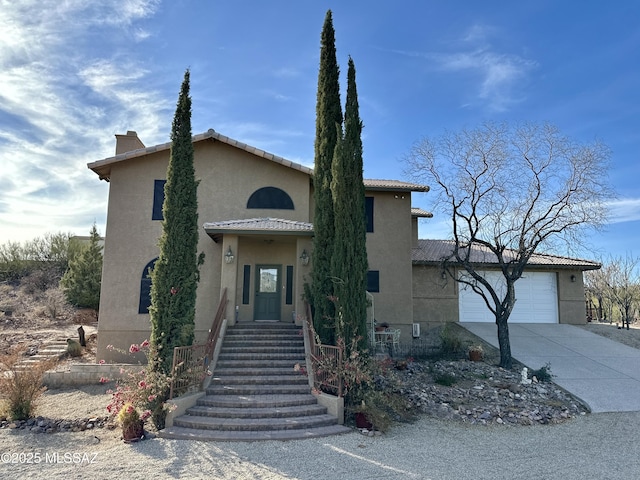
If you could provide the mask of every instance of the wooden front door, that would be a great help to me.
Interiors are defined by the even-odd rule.
[[[256,289],[254,315],[254,320],[280,320],[281,294],[281,265],[256,265]]]

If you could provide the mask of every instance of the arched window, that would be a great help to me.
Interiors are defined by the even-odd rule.
[[[294,205],[292,199],[286,192],[279,188],[268,186],[256,190],[249,198],[247,204],[247,209],[283,209],[294,210]]]
[[[148,310],[151,305],[151,289],[152,281],[150,276],[156,262],[158,258],[152,260],[144,267],[141,278],[140,287],[139,310],[138,314],[147,314],[150,312]]]

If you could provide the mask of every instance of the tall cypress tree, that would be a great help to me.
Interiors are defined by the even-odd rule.
[[[332,275],[335,280],[335,295],[338,300],[339,310],[336,314],[338,335],[345,339],[347,348],[351,348],[351,339],[359,337],[359,348],[366,348],[367,340],[366,310],[367,306],[366,291],[366,275],[368,266],[366,244],[365,193],[363,178],[363,152],[361,139],[362,123],[360,119],[356,85],[356,75],[354,61],[349,57],[348,68],[348,78],[344,125],[344,138],[338,140],[332,168],[332,190],[334,206],[335,230],[334,252],[332,262]]]
[[[331,191],[332,174],[331,169],[338,135],[342,122],[342,113],[339,90],[339,69],[336,58],[335,39],[331,10],[327,10],[321,36],[321,48],[316,111],[315,161],[313,179],[315,208],[314,213],[314,249],[312,279],[312,300],[314,308],[314,321],[316,330],[323,342],[331,342],[334,334],[333,327],[334,310],[333,304],[329,298],[333,293],[333,286],[331,276],[331,258],[334,251],[334,225],[333,202]]]
[[[174,347],[192,345],[194,336],[196,289],[198,278],[198,267],[202,260],[197,258],[198,228],[197,199],[197,183],[195,179],[194,158],[191,129],[190,71],[186,70],[181,88],[171,131],[171,146],[163,208],[163,231],[159,241],[160,254],[152,272],[151,305],[149,309],[151,322],[151,343],[155,350],[155,358],[151,359],[153,364],[152,368],[159,373],[170,374]]]

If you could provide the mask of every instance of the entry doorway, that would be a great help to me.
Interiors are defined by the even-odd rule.
[[[256,265],[256,288],[254,312],[254,320],[258,321],[261,320],[280,321],[281,309],[281,265]]]

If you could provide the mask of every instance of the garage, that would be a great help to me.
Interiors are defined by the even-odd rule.
[[[509,319],[509,323],[558,323],[558,308],[557,277],[555,272],[526,272],[515,284],[516,300],[515,306]],[[481,296],[473,292],[470,287],[458,282],[459,294],[459,322],[495,322],[495,317],[487,307]],[[482,274],[494,287],[498,286],[497,292],[504,291],[504,278],[500,272],[492,271],[486,271]],[[498,288],[502,284],[502,289]]]

